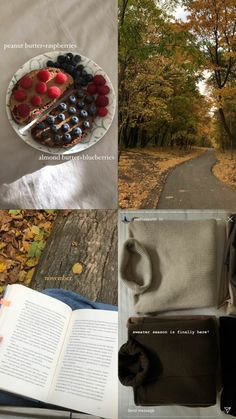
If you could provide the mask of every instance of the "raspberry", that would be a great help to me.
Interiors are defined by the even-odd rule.
[[[93,78],[93,82],[97,85],[105,85],[106,83],[106,82],[105,78],[101,75],[97,75]]]
[[[67,75],[61,72],[57,74],[55,78],[55,82],[59,84],[64,84],[68,79]]]
[[[16,90],[14,93],[14,99],[18,101],[19,102],[20,102],[24,101],[27,97],[27,95],[25,91],[21,90]]]
[[[30,109],[28,105],[24,104],[20,104],[19,106],[18,104],[17,110],[19,115],[24,118],[28,116],[30,112]]]
[[[20,84],[21,88],[28,89],[30,89],[31,88],[33,83],[31,78],[29,76],[25,76],[20,80]]]
[[[108,113],[108,109],[104,107],[100,107],[97,111],[97,115],[101,117],[105,117]]]
[[[37,106],[41,105],[42,103],[42,98],[39,96],[33,96],[31,99],[31,101],[32,105]]]
[[[99,93],[101,95],[106,95],[110,92],[110,88],[106,85],[98,85],[97,88],[97,93]]]
[[[45,69],[42,70],[41,70],[37,73],[37,77],[41,82],[45,82],[49,80],[51,76],[49,71]]]
[[[97,92],[97,87],[95,83],[90,83],[87,88],[87,92],[92,95],[96,94]]]
[[[60,96],[61,94],[61,90],[56,86],[51,86],[48,90],[48,96],[53,99],[54,99]]]
[[[36,92],[40,94],[44,94],[47,90],[47,86],[46,83],[42,82],[38,82],[35,87]]]
[[[100,107],[105,107],[109,104],[109,100],[106,96],[102,95],[101,95],[97,97],[96,101],[96,105]]]

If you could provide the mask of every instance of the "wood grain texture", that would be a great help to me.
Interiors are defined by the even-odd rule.
[[[61,288],[77,292],[86,297],[94,301],[98,301],[117,305],[117,210],[74,210],[66,213],[60,210],[54,224],[52,232],[48,240],[31,284],[32,288],[40,291],[46,288]],[[72,268],[75,263],[80,263],[83,268],[83,272],[79,275],[73,273]]]

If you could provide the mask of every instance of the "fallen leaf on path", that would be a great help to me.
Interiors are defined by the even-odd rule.
[[[185,161],[189,160],[202,154],[205,150],[201,149],[194,149],[186,151],[175,149],[160,149],[153,147],[132,149],[122,151],[119,163],[119,204],[121,208],[137,209],[144,208],[153,208],[157,207],[158,201],[162,190],[165,183],[166,177],[170,169]]]

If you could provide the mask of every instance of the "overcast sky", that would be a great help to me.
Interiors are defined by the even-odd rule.
[[[180,20],[186,21],[186,17],[187,15],[186,11],[183,7],[179,6],[178,6],[175,11],[174,14],[177,19],[182,19]]]

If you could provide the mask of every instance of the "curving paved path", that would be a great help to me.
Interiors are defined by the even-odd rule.
[[[213,149],[210,149],[202,155],[190,161],[184,163],[178,166],[171,171],[168,176],[158,204],[158,209],[229,209],[236,210],[236,192],[219,181],[212,173],[211,169],[217,160]]]

